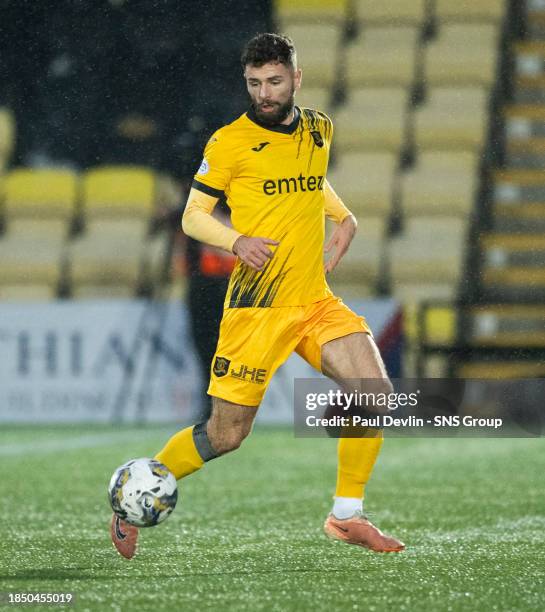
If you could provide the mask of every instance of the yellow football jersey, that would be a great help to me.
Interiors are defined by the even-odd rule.
[[[275,254],[262,271],[255,271],[238,260],[231,276],[225,304],[225,308],[256,307],[301,306],[320,301],[331,295],[325,279],[323,263],[323,247],[325,230],[324,207],[324,189],[333,131],[332,122],[324,113],[306,108],[297,109],[293,124],[264,127],[250,110],[230,124],[215,132],[206,146],[202,163],[195,177],[193,187],[210,195],[219,197],[225,193],[231,212],[231,222],[237,231],[248,236],[269,238],[279,242],[278,247],[271,247]]]

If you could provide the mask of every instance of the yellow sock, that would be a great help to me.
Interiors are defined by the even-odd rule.
[[[174,475],[178,480],[200,469],[205,464],[197,450],[193,437],[193,426],[182,430],[171,437],[165,446],[154,458],[165,465]]]
[[[383,442],[383,431],[373,429],[366,432],[366,437],[348,437],[339,439],[338,448],[338,465],[336,490],[335,497],[346,497],[364,499],[364,487],[369,479]]]

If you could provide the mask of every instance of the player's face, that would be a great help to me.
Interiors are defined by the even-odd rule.
[[[247,65],[245,69],[245,76],[248,92],[250,96],[254,110],[258,118],[264,123],[272,125],[288,122],[294,107],[294,99],[295,91],[300,87],[301,79],[301,69],[295,70],[281,63],[272,62],[259,67]]]

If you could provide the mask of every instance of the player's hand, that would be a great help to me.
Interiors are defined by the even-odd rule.
[[[273,253],[270,249],[268,245],[276,246],[280,243],[271,239],[260,237],[250,237],[242,235],[235,242],[233,246],[233,253],[239,257],[246,265],[257,271],[262,270],[266,263],[273,257]]]
[[[323,250],[327,253],[333,250],[333,254],[325,264],[324,269],[326,274],[332,272],[348,249],[351,242],[355,234],[357,226],[357,222],[354,216],[350,215],[343,220],[341,224],[337,225],[330,239]]]

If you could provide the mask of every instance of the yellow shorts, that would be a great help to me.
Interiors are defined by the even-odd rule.
[[[225,309],[221,324],[218,345],[212,364],[208,394],[238,404],[252,406],[258,406],[274,373],[285,361],[294,350],[317,370],[321,372],[321,346],[327,342],[357,332],[371,333],[365,319],[352,311],[338,298],[331,296],[319,302],[304,306],[268,308],[247,308]]]

